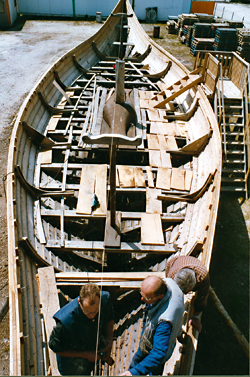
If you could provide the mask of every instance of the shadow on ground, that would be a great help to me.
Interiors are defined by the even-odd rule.
[[[210,270],[211,284],[220,300],[236,325],[249,342],[249,237],[246,225],[238,199],[230,195],[222,193],[221,195],[213,251]],[[214,306],[210,299],[202,317],[203,329],[199,337],[199,340],[194,371],[194,375],[249,375],[249,361],[233,335],[231,329],[227,326]]]

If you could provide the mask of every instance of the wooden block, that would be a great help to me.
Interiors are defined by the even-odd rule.
[[[161,195],[161,190],[158,189],[146,188],[146,213],[156,213],[161,214],[162,212],[162,201],[157,199],[157,195]]]
[[[43,314],[44,318],[46,334],[48,341],[53,328],[56,324],[53,318],[53,316],[60,308],[58,295],[57,293],[57,289],[54,272],[54,268],[51,266],[47,267],[38,269],[39,285],[40,300],[42,307]],[[53,351],[48,348],[49,352],[50,365],[52,370],[52,375],[60,375],[57,366],[56,355]]]
[[[91,214],[92,210],[91,209],[91,205],[94,192],[94,188],[96,176],[96,165],[83,165],[82,168],[80,184],[80,189],[79,189],[77,205],[76,209],[76,213],[89,214]]]
[[[59,121],[62,116],[63,115],[54,115],[50,120],[48,124],[48,130],[51,131],[55,131],[56,129],[56,127]]]
[[[148,148],[148,149],[153,150],[158,150],[160,149],[158,135],[151,134],[147,134]]]
[[[185,190],[190,191],[191,189],[192,180],[193,176],[193,172],[190,170],[185,170]]]
[[[93,215],[106,215],[107,209],[107,165],[105,164],[103,165],[97,165],[96,172],[95,193],[98,199],[100,206],[93,211]]]
[[[150,166],[146,166],[146,169],[148,181],[148,187],[153,188],[154,188],[154,181],[153,174],[152,170]]]
[[[178,147],[174,136],[169,136],[167,137],[166,138],[166,149],[169,150],[178,150]]]
[[[150,166],[155,167],[161,167],[162,165],[161,159],[161,155],[159,149],[158,151],[156,150],[149,150],[149,160]]]
[[[52,149],[50,150],[46,150],[48,151],[39,152],[41,153],[41,157],[40,164],[51,164],[52,162]]]
[[[121,187],[135,187],[135,180],[134,169],[133,167],[129,167],[125,165],[118,165],[117,168],[119,172],[119,182]]]
[[[172,168],[171,186],[172,189],[179,190],[185,190],[185,170],[183,169],[176,168]]]
[[[121,212],[116,212],[116,227],[114,228],[111,226],[110,221],[110,211],[107,212],[105,231],[104,246],[107,247],[120,247],[121,243],[120,229],[121,227]]]
[[[156,184],[156,188],[161,189],[170,190],[171,174],[171,169],[169,168],[158,168]]]
[[[165,150],[161,150],[160,152],[161,158],[161,167],[166,167],[170,168],[172,167],[171,156],[169,152],[168,154]]]
[[[146,187],[145,179],[144,178],[143,169],[140,167],[136,167],[135,166],[134,171],[135,187]]]
[[[160,245],[164,245],[164,238],[163,234],[161,218],[160,214],[154,214],[142,213],[141,218],[141,244]]]
[[[147,109],[147,113],[149,121],[155,121],[159,120],[159,117],[157,109]]]

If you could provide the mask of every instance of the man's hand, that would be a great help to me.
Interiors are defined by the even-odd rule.
[[[202,329],[202,325],[200,320],[199,319],[199,318],[192,317],[189,321],[189,326],[191,325],[196,328],[200,333]]]
[[[121,373],[120,376],[132,376],[132,375],[129,371],[125,371],[122,375]]]

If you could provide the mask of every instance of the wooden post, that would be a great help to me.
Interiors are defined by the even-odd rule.
[[[113,228],[115,227],[116,223],[116,147],[117,146],[112,143],[110,146],[110,223]]]
[[[213,302],[216,308],[219,312],[226,323],[231,329],[233,332],[233,334],[243,350],[247,357],[249,358],[249,344],[244,336],[232,320],[222,304],[213,289],[210,286],[210,290],[209,295]]]
[[[115,101],[117,104],[121,104],[125,102],[125,92],[124,88],[125,72],[125,61],[117,60],[116,61],[116,89],[115,96],[116,94]]]

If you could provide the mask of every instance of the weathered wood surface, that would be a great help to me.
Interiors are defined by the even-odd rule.
[[[39,268],[38,271],[39,280],[40,296],[40,300],[42,307],[42,311],[45,323],[46,336],[48,341],[53,328],[55,326],[55,322],[53,316],[60,308],[55,277],[54,270],[52,266],[44,268]],[[57,366],[56,355],[53,351],[49,349],[49,354],[50,364],[52,375],[59,375]]]

